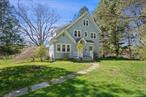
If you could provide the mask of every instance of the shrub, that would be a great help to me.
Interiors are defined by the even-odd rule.
[[[35,54],[36,58],[40,58],[40,61],[42,61],[48,56],[48,52],[47,48],[43,45],[40,46],[36,49]]]

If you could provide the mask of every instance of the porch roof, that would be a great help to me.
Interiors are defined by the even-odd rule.
[[[94,41],[90,40],[85,40],[87,44],[88,43],[94,43]],[[77,43],[82,39],[84,38],[79,38],[77,39],[76,40]]]

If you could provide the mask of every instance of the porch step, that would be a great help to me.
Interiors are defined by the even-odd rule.
[[[83,56],[82,61],[93,61],[92,57],[88,56],[84,57]],[[73,59],[75,59],[76,61],[80,61],[82,60],[78,57],[74,57]]]

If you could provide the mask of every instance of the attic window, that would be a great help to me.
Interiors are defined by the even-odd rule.
[[[89,24],[89,20],[88,19],[84,19],[84,26],[88,26]]]

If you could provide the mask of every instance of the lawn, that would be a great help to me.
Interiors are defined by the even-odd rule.
[[[146,97],[146,62],[142,61],[101,61],[100,64],[100,68],[91,72],[86,75],[80,76],[72,80],[70,80],[62,84],[56,85],[51,86],[43,89],[38,90],[34,92],[29,93],[28,95],[24,95],[23,97]]]
[[[11,91],[18,89],[23,88],[27,86],[34,85],[34,84],[46,81],[48,81],[53,78],[57,78],[64,75],[87,68],[89,66],[88,63],[77,63],[66,61],[59,61],[51,63],[47,62],[37,62],[19,63],[19,64],[14,62],[11,60],[0,60],[0,97],[1,97],[5,94]]]

